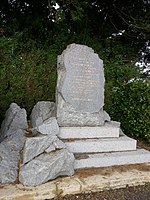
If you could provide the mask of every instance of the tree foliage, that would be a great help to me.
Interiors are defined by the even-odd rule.
[[[134,42],[139,43],[144,40],[148,40],[150,36],[150,2],[145,0],[142,1],[140,0],[135,1],[131,0],[121,1],[123,0],[100,0],[102,1],[94,0],[80,0],[82,1],[74,0],[24,0],[1,0],[1,28],[9,28],[8,32],[17,31],[21,31],[25,30],[36,38],[40,38],[44,37],[50,32],[56,35],[56,29],[58,32],[63,31],[79,34],[83,33],[92,35],[102,40],[110,36],[114,33],[118,33],[121,31],[125,31],[122,38],[126,38],[126,37]],[[56,10],[56,3],[59,6]]]

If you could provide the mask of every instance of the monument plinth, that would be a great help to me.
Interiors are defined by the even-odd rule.
[[[75,155],[75,169],[84,168],[109,166],[125,164],[130,164],[148,162],[150,161],[149,157],[149,152],[136,150],[136,140],[129,138],[123,134],[120,128],[120,123],[111,121],[109,115],[103,110],[104,102],[104,88],[105,80],[104,75],[103,62],[95,52],[90,48],[84,45],[74,44],[70,44],[62,53],[58,58],[57,67],[58,76],[56,94],[57,121],[60,127],[58,137],[65,142],[67,149]]]

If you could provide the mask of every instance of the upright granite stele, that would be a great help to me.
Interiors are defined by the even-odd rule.
[[[110,121],[109,115],[103,110],[104,102],[104,84],[105,82],[103,66],[103,62],[95,52],[90,48],[84,45],[74,44],[70,44],[58,58],[57,69],[58,75],[56,94],[57,119],[60,129],[58,137],[64,141],[69,151],[74,153],[76,159],[75,162],[75,169],[82,168],[99,167],[139,163],[150,162],[150,153],[145,150],[136,148],[136,140],[130,138],[123,134],[120,128],[120,123],[118,122]]]

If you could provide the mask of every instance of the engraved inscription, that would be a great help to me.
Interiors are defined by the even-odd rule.
[[[85,50],[81,48],[77,51],[71,50],[73,51],[68,52],[65,56],[64,62],[66,70],[66,74],[64,82],[62,89],[62,93],[64,98],[66,102],[71,103],[76,110],[81,110],[87,112],[98,112],[103,106],[103,98],[100,98],[103,96],[104,90],[103,91],[104,85],[104,79],[103,68],[102,63],[96,54],[92,52],[92,53]]]

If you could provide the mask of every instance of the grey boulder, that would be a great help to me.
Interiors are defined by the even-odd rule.
[[[6,112],[4,122],[3,120],[0,132],[0,142],[6,137],[13,134],[13,133],[19,129],[27,129],[28,127],[27,120],[27,116],[26,111],[25,109],[21,109],[16,103],[11,103],[10,107],[9,108]]]
[[[61,149],[65,144],[58,139],[56,135],[59,133],[59,129],[56,118],[55,117],[51,117],[42,124],[35,128],[32,128],[30,131],[30,136],[33,136],[31,137],[27,137],[24,147],[23,152],[23,164],[24,164],[30,161],[40,154],[44,152],[47,148],[48,150],[48,151],[57,149]],[[60,147],[61,145],[61,148],[59,148]],[[58,146],[58,148],[56,147]]]
[[[36,127],[42,124],[43,124],[43,122],[51,117],[55,117],[56,115],[56,111],[55,104],[54,102],[46,101],[41,101],[39,102],[35,105],[33,109],[30,117],[31,119],[32,127]]]
[[[52,145],[53,141],[54,141],[58,138],[54,135],[40,135],[36,137],[27,138],[24,146],[23,153],[23,164],[24,164],[30,161],[40,154],[42,153],[48,148]]]
[[[36,130],[42,134],[45,134],[58,135],[59,131],[59,127],[57,121],[55,117],[52,117],[50,118],[43,122],[44,123],[40,125],[35,128]]]
[[[60,149],[66,148],[65,142],[64,144],[57,136],[53,135],[39,135],[35,137],[32,137],[26,138],[26,141],[23,150],[23,164],[24,164],[30,161],[39,155],[45,152],[49,153],[50,152],[55,150]]]
[[[45,154],[47,153],[40,155],[30,162],[23,166],[21,168],[19,176],[19,180],[23,185],[30,186],[36,186],[46,182],[50,180],[54,179],[59,176],[63,176],[66,175],[70,176],[74,174],[74,161],[75,159],[73,154],[71,153],[66,149],[62,149],[48,154]]]
[[[11,183],[15,181],[18,177],[18,171],[20,156],[20,151],[22,150],[25,140],[24,131],[20,129],[19,129],[12,135],[3,140],[0,144],[0,183]]]

